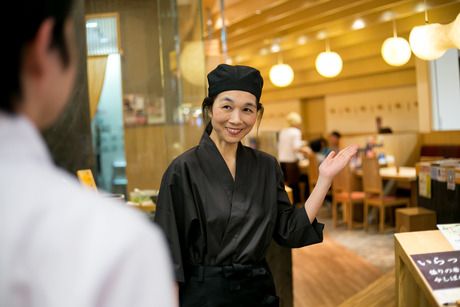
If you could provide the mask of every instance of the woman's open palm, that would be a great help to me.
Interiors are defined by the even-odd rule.
[[[331,152],[320,165],[319,168],[320,175],[324,176],[331,179],[345,167],[349,162],[352,157],[356,154],[358,147],[357,145],[350,145],[336,153],[335,152]]]

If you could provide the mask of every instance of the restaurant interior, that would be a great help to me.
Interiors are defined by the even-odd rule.
[[[265,81],[261,100],[265,110],[259,126],[243,142],[277,157],[278,133],[287,126],[286,117],[294,111],[302,117],[301,132],[305,147],[320,139],[327,140],[333,130],[340,133],[340,148],[353,144],[360,146],[354,164],[338,174],[317,219],[326,225],[324,243],[297,249],[288,249],[272,244],[268,257],[283,307],[326,306],[436,306],[460,300],[460,273],[456,285],[436,291],[413,255],[460,250],[460,1],[456,0],[87,0],[76,1],[77,38],[80,42],[80,65],[75,94],[61,120],[44,134],[56,163],[76,175],[78,170],[90,169],[99,190],[122,196],[124,203],[142,211],[151,218],[155,212],[155,203],[163,174],[172,159],[198,143],[204,128],[201,104],[207,92],[206,74],[220,63],[252,66],[259,69]],[[299,170],[305,180],[299,183],[302,202],[314,186],[318,175],[318,154],[310,153],[299,159]],[[452,225],[449,230],[437,225]],[[292,189],[286,185],[287,192],[292,196]],[[379,119],[386,130],[377,125]]]

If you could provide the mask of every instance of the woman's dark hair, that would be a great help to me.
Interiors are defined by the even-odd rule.
[[[212,107],[217,96],[214,96],[210,97],[205,97],[202,103],[202,117],[205,123],[205,127],[208,126],[208,122],[209,124],[211,119],[209,116],[209,112],[211,112],[212,108]],[[256,103],[257,111],[258,112],[257,119],[257,133],[263,116],[264,110],[264,108],[262,104],[257,99]]]
[[[313,152],[318,153],[324,148],[326,144],[326,140],[323,138],[316,138],[318,139],[311,140],[309,143],[309,145]]]
[[[8,12],[1,17],[0,22],[0,31],[2,39],[7,45],[2,48],[0,52],[1,58],[5,60],[6,70],[1,71],[5,77],[0,96],[0,110],[5,111],[10,113],[14,113],[18,103],[22,97],[22,93],[20,75],[23,63],[23,57],[25,48],[36,36],[38,30],[43,22],[48,18],[52,18],[54,22],[52,37],[50,48],[55,48],[59,53],[66,68],[70,60],[69,51],[66,42],[64,28],[66,21],[70,16],[73,5],[73,0],[16,0],[8,2]]]

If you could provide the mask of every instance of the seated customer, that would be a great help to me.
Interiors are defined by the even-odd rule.
[[[377,132],[380,134],[389,134],[393,133],[392,129],[389,127],[383,127],[382,124],[382,119],[379,115],[375,120],[376,120]]]
[[[310,141],[309,146],[315,155],[318,162],[319,163],[321,163],[326,157],[328,153],[326,152],[327,150],[327,142],[323,137]]]
[[[328,137],[328,148],[329,152],[332,151],[338,152],[340,148],[340,141],[341,135],[337,130],[336,132],[335,130],[331,132]]]

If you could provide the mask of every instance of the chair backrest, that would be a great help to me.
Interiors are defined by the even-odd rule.
[[[352,174],[350,169],[350,165],[349,164],[343,168],[334,178],[332,184],[332,188],[334,193],[348,192],[349,194],[352,190]]]
[[[381,196],[383,195],[382,180],[379,171],[379,166],[377,158],[370,158],[364,157],[362,161],[363,181],[363,189],[366,194],[377,194]]]
[[[309,154],[308,155],[309,164],[308,169],[308,173],[310,185],[312,185],[316,184],[317,181],[319,176],[319,164],[316,157],[315,153],[311,153]]]
[[[288,187],[290,186],[285,185],[285,189],[289,199],[292,205],[293,204],[294,204],[293,192],[292,188]]]

